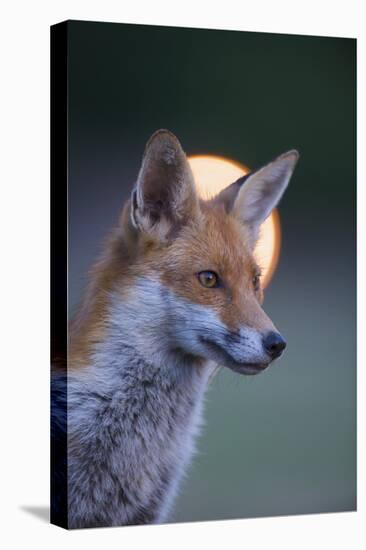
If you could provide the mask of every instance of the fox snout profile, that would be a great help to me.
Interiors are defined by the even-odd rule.
[[[200,200],[188,161],[177,138],[167,130],[158,130],[148,141],[135,185],[100,261],[94,266],[85,298],[70,328],[70,347],[67,377],[68,433],[68,481],[58,475],[54,495],[67,483],[68,526],[73,528],[162,522],[167,516],[181,477],[193,451],[194,437],[200,422],[203,396],[212,373],[219,365],[244,375],[254,375],[266,369],[285,350],[286,342],[262,308],[263,297],[260,268],[255,261],[253,253],[261,225],[280,200],[289,182],[299,156],[293,149],[261,168],[233,183],[209,201]],[[67,374],[56,367],[53,374],[53,436],[58,437],[59,418],[66,399],[58,389]],[[52,501],[53,515],[57,522],[57,498]]]

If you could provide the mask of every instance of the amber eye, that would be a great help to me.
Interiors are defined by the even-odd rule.
[[[210,288],[214,288],[220,286],[219,283],[219,278],[217,274],[215,272],[211,271],[203,271],[199,273],[198,274],[198,278],[203,287]]]
[[[255,291],[258,291],[260,287],[260,276],[261,275],[257,274],[253,276],[252,281],[253,286]]]

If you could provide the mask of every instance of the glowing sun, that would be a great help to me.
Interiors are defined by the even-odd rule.
[[[199,195],[204,199],[208,199],[214,196],[227,186],[249,172],[249,169],[237,162],[222,157],[207,155],[188,156],[188,158],[198,189]],[[277,265],[279,255],[281,234],[280,229],[280,224],[278,211],[274,210],[261,227],[260,237],[256,246],[255,253],[256,260],[262,269],[262,283],[265,288],[270,281]]]

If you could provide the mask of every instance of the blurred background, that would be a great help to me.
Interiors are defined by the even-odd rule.
[[[88,270],[100,251],[105,237],[113,226],[137,176],[145,142],[157,128],[168,128],[178,136],[187,154],[219,154],[255,169],[290,148],[297,148],[302,156],[279,210],[282,229],[282,245],[278,268],[266,292],[264,308],[289,342],[286,353],[270,370],[259,376],[247,379],[224,369],[218,374],[206,396],[205,425],[197,444],[198,451],[182,487],[169,521],[188,521],[355,510],[356,502],[356,269],[355,158],[356,40],[345,39],[98,23],[69,22],[69,306],[72,314],[81,298]]]

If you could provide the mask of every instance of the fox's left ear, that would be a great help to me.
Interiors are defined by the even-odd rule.
[[[259,230],[261,225],[270,214],[273,209],[277,206],[290,180],[299,157],[298,151],[294,150],[290,150],[277,158],[262,168],[246,177],[243,183],[239,180],[224,190],[216,199],[220,202],[224,202],[227,209],[249,229],[249,238],[253,248],[259,236]]]
[[[136,229],[160,241],[167,241],[185,224],[197,215],[199,210],[199,204],[192,172],[185,154],[177,138],[167,130],[158,130],[151,137],[146,146],[141,168],[138,177],[136,185],[131,198],[131,221]]]

